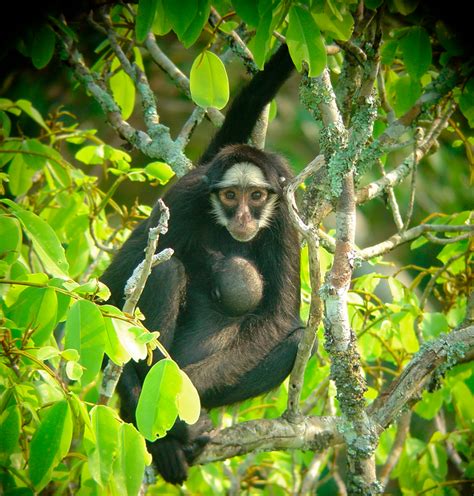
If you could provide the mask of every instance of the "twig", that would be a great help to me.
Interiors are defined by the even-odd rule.
[[[436,244],[445,245],[455,243],[463,240],[473,236],[473,234],[472,233],[468,233],[454,237],[450,238],[439,238],[429,233],[426,233],[425,236],[429,241]]]
[[[448,241],[453,240],[458,241],[474,235],[474,225],[448,225],[422,224],[403,232],[398,233],[378,244],[371,247],[368,247],[358,252],[357,255],[360,259],[365,260],[388,253],[397,247],[405,243],[414,240],[423,234],[428,240],[431,232],[467,232],[466,234],[453,238],[446,238],[446,240],[438,238],[434,238],[439,241]]]
[[[160,234],[166,233],[169,216],[169,210],[160,198],[159,203],[161,215],[158,225],[154,228],[150,228],[145,254],[145,260],[140,265],[140,270],[135,270],[131,277],[127,282],[125,292],[126,300],[123,307],[124,313],[133,315],[148,278],[151,272],[155,258],[154,257]],[[122,372],[123,367],[114,363],[110,358],[104,371],[99,397],[98,404],[107,405],[113,395]],[[133,278],[133,282],[129,281]]]
[[[400,376],[392,382],[387,391],[383,392],[369,407],[369,412],[376,423],[383,429],[387,427],[404,407],[414,399],[425,387],[432,373],[439,367],[449,361],[450,367],[461,361],[465,356],[474,349],[474,324],[463,328],[463,324],[452,332],[441,336],[421,349],[408,364]]]
[[[124,292],[126,299],[123,308],[124,313],[132,314],[133,315],[141,295],[145,287],[146,282],[157,259],[155,255],[156,250],[160,235],[166,233],[168,228],[169,214],[169,210],[160,198],[158,204],[161,212],[159,223],[156,227],[149,229],[148,240],[147,246],[145,252],[145,259],[134,271],[132,275],[127,282]],[[162,257],[162,261],[169,259],[174,251],[168,249]]]
[[[183,126],[177,138],[176,139],[176,143],[179,143],[180,148],[184,149],[189,142],[194,131],[203,119],[207,111],[203,107],[196,106],[191,114],[191,115]]]
[[[150,32],[145,40],[144,45],[155,63],[165,72],[166,72],[178,88],[189,98],[191,98],[190,91],[190,86],[189,79],[182,72],[164,53],[157,45],[155,36]],[[220,111],[210,106],[206,111],[209,118],[214,125],[218,127],[224,122],[224,117]]]
[[[308,243],[310,267],[310,275],[312,291],[309,317],[303,337],[298,346],[297,356],[291,373],[289,382],[288,405],[285,415],[289,420],[298,419],[300,415],[299,404],[305,369],[316,341],[317,330],[322,318],[322,305],[319,293],[321,281],[319,258],[319,239],[317,233],[312,226],[305,224],[299,215],[295,198],[295,191],[307,178],[315,174],[325,163],[323,155],[318,155],[285,189],[285,195],[292,221],[296,228]]]
[[[388,201],[391,208],[393,218],[398,231],[401,231],[403,228],[403,220],[401,216],[400,209],[396,197],[394,190],[391,186],[387,186],[386,190]],[[385,177],[386,175],[384,166],[381,160],[377,160],[382,176]]]
[[[417,170],[419,161],[417,151],[423,139],[423,129],[419,127],[415,130],[415,142],[413,154],[414,159],[411,174],[411,179],[410,192],[409,203],[406,216],[406,219],[402,230],[406,230],[410,224],[412,219],[413,212],[415,199],[416,181]]]
[[[379,475],[379,482],[383,491],[389,482],[390,476],[400,457],[403,449],[404,444],[410,429],[410,423],[412,414],[410,410],[402,414],[397,424],[397,431],[395,439],[389,455]]]

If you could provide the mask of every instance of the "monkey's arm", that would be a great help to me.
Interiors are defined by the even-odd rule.
[[[275,96],[282,85],[291,74],[294,68],[287,46],[284,44],[278,49],[265,66],[263,71],[258,72],[244,89],[235,98],[227,114],[223,124],[200,159],[198,163],[207,163],[215,156],[222,147],[231,144],[246,144],[263,109]]]
[[[202,404],[206,408],[212,408],[237,402],[256,396],[277,387],[288,375],[291,371],[303,330],[302,325],[295,320],[293,329],[289,330],[276,341],[267,338],[266,343],[263,338],[252,340],[241,340],[237,339],[227,347],[211,355],[200,361],[184,367],[186,372],[199,392]]]

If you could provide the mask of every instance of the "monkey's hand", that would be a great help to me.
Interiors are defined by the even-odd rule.
[[[211,429],[212,425],[207,415],[202,413],[199,422],[190,428],[182,421],[178,420],[165,437],[152,443],[147,443],[148,447],[153,459],[154,465],[165,481],[173,484],[177,484],[181,485],[187,479],[189,467],[197,456],[201,453],[210,438],[205,432]]]
[[[148,444],[148,448],[153,458],[154,465],[165,481],[174,484],[181,484],[187,479],[189,466],[183,448],[184,446],[181,441],[169,435],[164,438]]]

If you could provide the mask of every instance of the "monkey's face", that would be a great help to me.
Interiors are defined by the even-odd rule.
[[[217,223],[225,227],[234,239],[243,242],[247,242],[253,239],[261,229],[266,227],[270,224],[278,198],[265,178],[261,169],[250,163],[238,163],[227,170],[211,195],[212,210]]]

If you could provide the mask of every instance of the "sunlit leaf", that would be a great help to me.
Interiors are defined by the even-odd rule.
[[[195,103],[204,108],[213,107],[220,109],[224,107],[227,103],[229,98],[229,84],[225,67],[221,60],[216,55],[205,49],[195,60],[192,66],[190,76],[190,89],[192,98]]]
[[[286,37],[289,51],[292,59],[298,71],[302,70],[304,61],[308,64],[309,76],[314,77],[319,75],[325,67],[327,62],[326,49],[318,27],[312,15],[305,9],[296,5],[289,10],[289,23]]]
[[[48,341],[57,323],[57,301],[56,292],[50,288],[36,288],[30,287],[21,293],[18,299],[12,307],[11,311],[12,317],[20,327],[27,327],[34,330],[32,338],[36,345],[40,346]]]
[[[151,441],[164,436],[169,429],[173,426],[178,414],[177,397],[181,390],[182,378],[180,371],[175,362],[169,359],[163,359],[156,363],[146,375],[140,395],[136,412],[137,425],[139,430],[145,438]]]
[[[115,461],[113,469],[114,473],[113,480],[113,484],[119,494],[123,494],[129,496],[134,496],[139,493],[143,478],[145,467],[145,461],[148,457],[145,440],[132,424],[123,423],[120,427],[119,432],[119,453]]]
[[[163,162],[156,161],[148,164],[144,169],[147,174],[156,179],[162,184],[166,184],[175,174],[169,165]]]
[[[4,260],[9,263],[13,263],[19,256],[22,242],[22,230],[19,221],[15,218],[5,215],[0,215],[0,259]]]
[[[86,449],[88,454],[90,471],[92,476],[96,482],[103,486],[108,482],[112,474],[113,464],[115,459],[118,455],[118,437],[120,424],[116,414],[111,408],[102,405],[98,405],[93,407],[90,413],[92,427],[95,438],[95,443],[86,443]]]
[[[114,58],[111,66],[111,70],[114,71],[118,69],[112,76],[109,80],[109,83],[114,99],[120,108],[124,119],[128,119],[131,115],[134,109],[135,101],[135,87],[133,82],[123,69],[119,69],[120,64],[117,58]]]
[[[199,394],[189,378],[184,371],[180,370],[182,380],[181,389],[177,397],[178,403],[178,413],[180,418],[189,424],[195,424],[199,418],[201,408]]]
[[[105,350],[108,356],[117,364],[122,365],[127,362],[132,358],[136,361],[145,359],[147,355],[147,351],[146,344],[139,341],[139,337],[142,333],[144,329],[138,328],[119,318],[105,317],[104,319],[106,331],[106,337]],[[108,314],[115,315],[118,317],[123,317],[122,312],[113,306],[107,305],[103,305],[102,310]]]
[[[79,362],[85,369],[82,380],[83,385],[87,384],[95,379],[101,368],[105,346],[106,334],[104,320],[100,311],[95,304],[87,300],[79,300],[74,303],[69,310],[67,317],[65,329],[65,347],[75,349],[79,352],[80,356]]]
[[[25,210],[11,200],[4,199],[3,202],[11,208],[13,214],[20,220],[24,230],[31,241],[34,249],[46,271],[55,276],[60,277],[67,278],[68,270],[69,269],[64,250],[56,234],[52,228],[38,216],[32,212]]]
[[[86,164],[92,165],[96,164],[100,164],[104,162],[104,145],[89,145],[82,148],[75,154],[75,158],[80,161]]]

